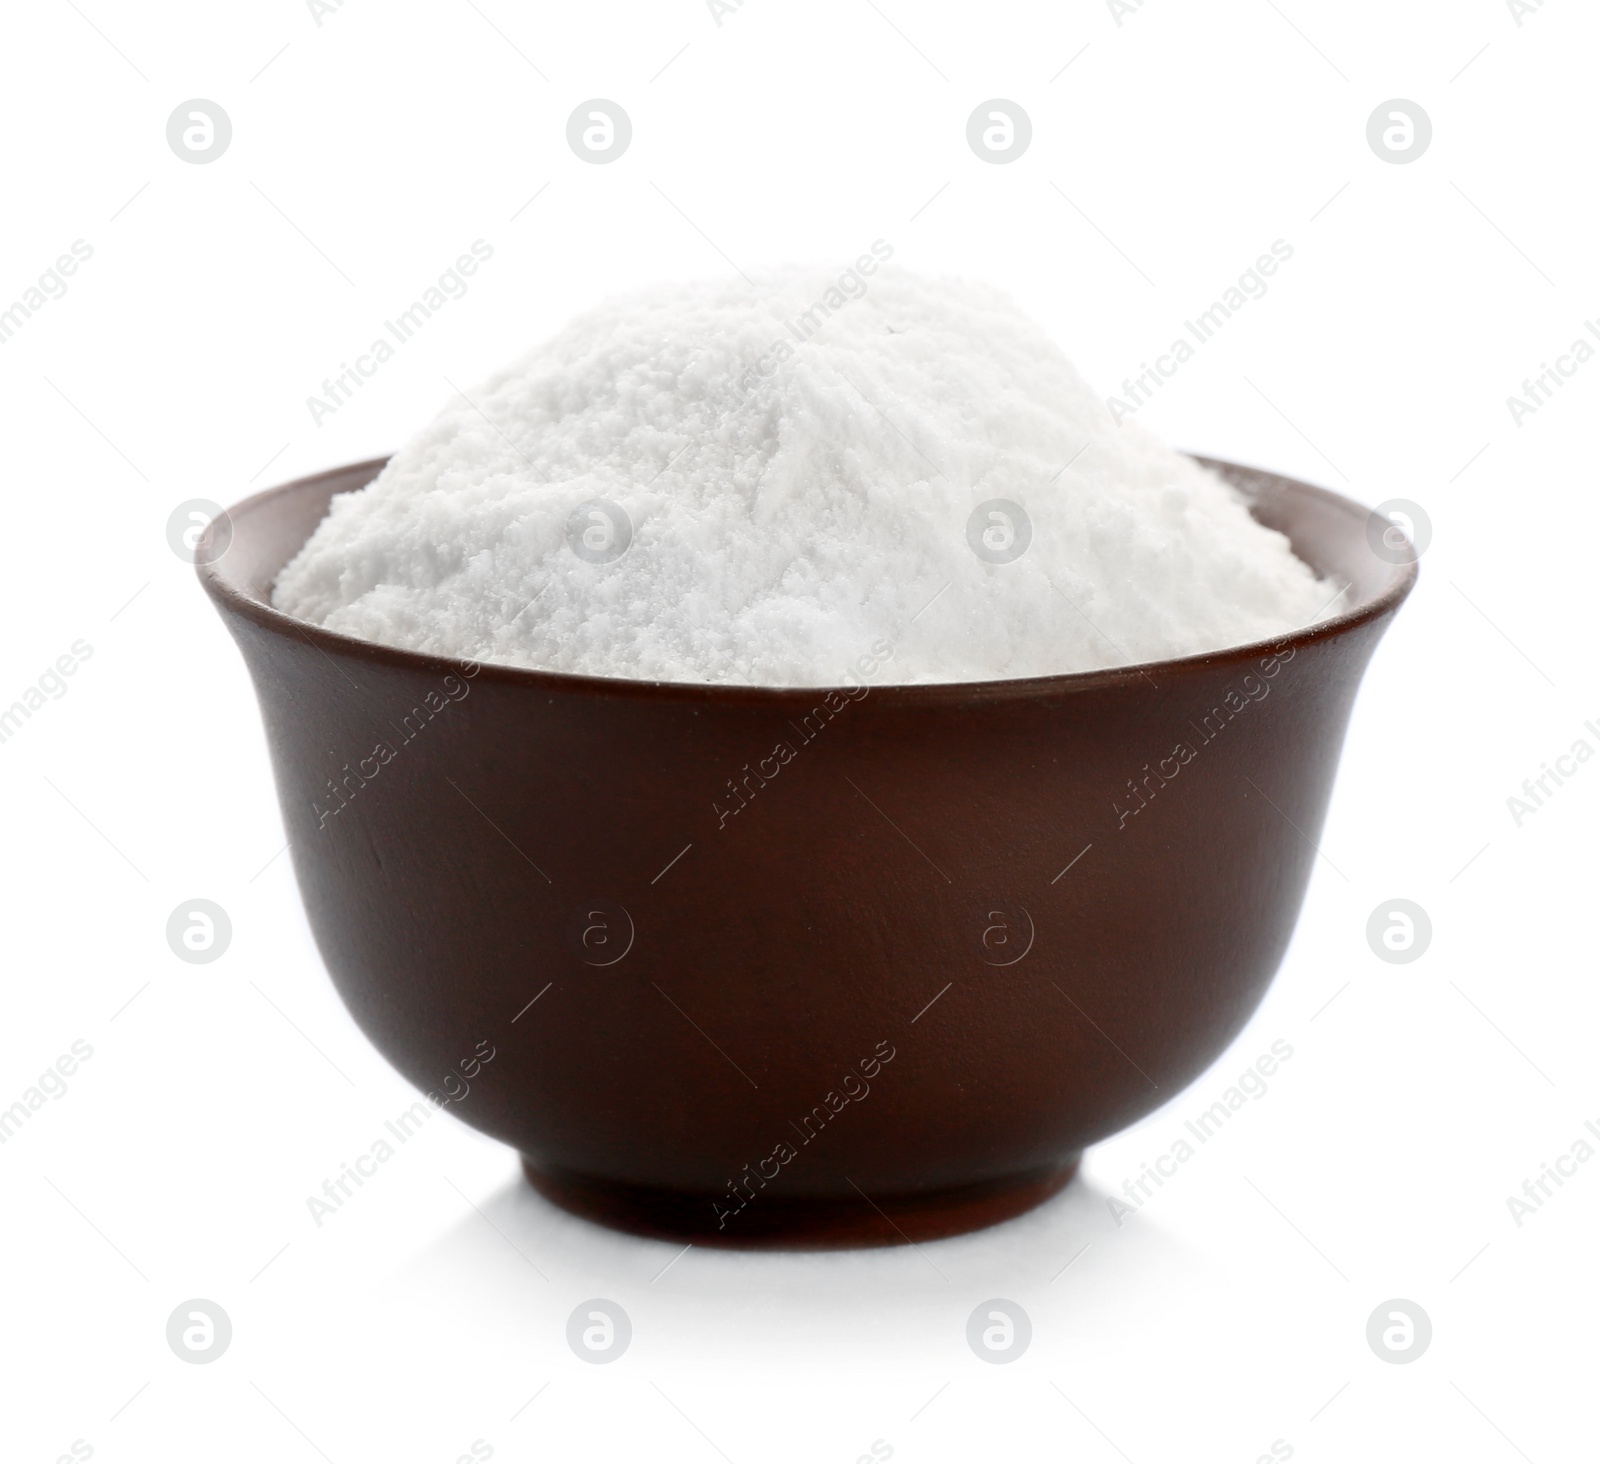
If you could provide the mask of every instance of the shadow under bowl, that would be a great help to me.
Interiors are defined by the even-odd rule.
[[[270,586],[340,494],[365,485],[381,459],[296,481],[245,500],[209,529],[196,550],[200,578],[242,651],[257,690],[302,898],[327,968],[356,1021],[397,1070],[453,1115],[520,1150],[531,1182],[560,1205],[619,1228],[705,1244],[803,1246],[891,1243],[953,1234],[1021,1213],[1067,1183],[1083,1150],[1165,1103],[1215,1060],[1255,1010],[1287,946],[1306,887],[1353,698],[1371,652],[1416,578],[1415,564],[1379,551],[1371,512],[1325,489],[1213,462],[1318,573],[1349,585],[1348,611],[1269,643],[1101,672],[975,683],[790,690],[624,681],[467,663],[364,643],[273,610]]]

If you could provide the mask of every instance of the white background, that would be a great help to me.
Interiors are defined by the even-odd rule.
[[[719,27],[699,0],[531,8],[500,0],[346,4],[318,25],[299,2],[123,4],[52,0],[7,14],[1,306],[81,238],[94,257],[1,348],[7,524],[0,704],[19,696],[79,638],[94,654],[0,750],[7,918],[0,1107],[81,1038],[94,1057],[0,1149],[0,1453],[43,1464],[82,1443],[100,1460],[454,1461],[480,1439],[500,1459],[854,1461],[878,1440],[900,1460],[1254,1461],[1280,1439],[1301,1460],[1562,1460],[1592,1449],[1600,1163],[1588,1163],[1519,1228],[1505,1201],[1600,1119],[1593,1058],[1593,762],[1517,828],[1505,800],[1600,718],[1592,645],[1597,361],[1518,427],[1505,401],[1600,313],[1593,207],[1595,13],[1553,0],[1517,24],[1503,1],[1148,0],[1118,25],[1101,0],[932,7],[899,0],[750,0]],[[1265,1006],[1214,1071],[1136,1129],[1098,1147],[1060,1199],[991,1232],[920,1248],[795,1257],[680,1251],[584,1225],[531,1196],[510,1152],[441,1117],[319,1230],[305,1201],[414,1097],[353,1028],[320,967],[293,884],[252,692],[232,643],[164,535],[169,512],[391,449],[466,386],[618,287],[793,259],[845,263],[881,236],[911,268],[976,275],[1009,289],[1108,394],[1280,237],[1295,257],[1141,416],[1171,442],[1294,473],[1366,500],[1414,499],[1434,523],[1421,577],[1364,683],[1300,930]],[[478,237],[494,259],[350,404],[316,427],[304,400]],[[1120,1227],[1106,1201],[1277,1038],[1295,1051],[1260,1099]],[[633,1346],[608,1368],[578,1361],[563,1339],[573,1306],[599,1295],[629,1311]],[[231,913],[233,945],[215,965],[181,964],[163,938],[169,911],[202,896]],[[617,163],[586,165],[565,144],[567,114],[597,95],[628,109],[635,140]],[[1414,965],[1382,964],[1364,941],[1369,912],[1398,896],[1430,912],[1434,942]],[[967,1315],[992,1296],[1028,1310],[1034,1343],[1013,1365],[986,1366],[965,1343]],[[1027,108],[1035,140],[1014,164],[982,163],[964,141],[968,113],[993,96]],[[1417,163],[1386,164],[1367,145],[1368,114],[1396,96],[1428,110],[1435,140]],[[166,1317],[190,1297],[219,1303],[235,1332],[223,1358],[194,1367],[167,1348]],[[196,167],[168,149],[167,116],[195,96],[222,104],[235,131],[226,155]],[[1427,1354],[1402,1367],[1368,1348],[1366,1318],[1390,1297],[1420,1304],[1435,1329]]]

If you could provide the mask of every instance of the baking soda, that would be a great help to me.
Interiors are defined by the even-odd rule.
[[[745,281],[664,288],[613,300],[579,317],[512,367],[454,401],[362,490],[341,496],[273,590],[280,610],[353,637],[444,656],[612,678],[814,687],[858,682],[866,658],[881,682],[942,682],[1042,676],[1188,655],[1278,636],[1317,618],[1337,597],[1222,479],[1111,413],[1053,343],[1000,293],[971,283],[920,278],[889,265],[882,240],[843,275],[795,269]]]

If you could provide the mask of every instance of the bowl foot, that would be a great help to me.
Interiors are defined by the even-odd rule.
[[[546,1199],[586,1219],[643,1236],[729,1248],[820,1249],[904,1244],[937,1239],[986,1227],[1029,1210],[1061,1190],[1078,1170],[1081,1154],[1058,1167],[966,1186],[900,1195],[784,1196],[758,1193],[731,1215],[729,1197],[626,1184],[540,1167],[524,1155],[523,1167],[529,1181]]]

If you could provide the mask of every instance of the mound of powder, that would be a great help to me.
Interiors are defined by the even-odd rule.
[[[1278,535],[1254,522],[1237,491],[1128,420],[1119,425],[1053,342],[996,291],[962,282],[922,279],[866,255],[847,273],[787,269],[755,281],[665,288],[606,302],[445,410],[362,490],[341,496],[274,587],[279,610],[357,638],[441,655],[607,677],[811,687],[852,682],[862,656],[887,661],[882,682],[948,682],[1064,673],[1204,652],[1278,635],[1316,619],[1334,596]]]

